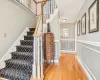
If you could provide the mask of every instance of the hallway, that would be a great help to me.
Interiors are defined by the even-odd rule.
[[[0,0],[0,9],[1,13],[0,18],[0,50],[0,80],[53,80],[100,80],[100,36],[100,0]]]
[[[88,79],[85,73],[82,68],[77,59],[76,59],[74,54],[66,54],[62,53],[61,55],[59,64],[55,65],[51,64],[46,70],[44,73],[45,73],[44,77],[45,76],[44,80],[88,80]]]

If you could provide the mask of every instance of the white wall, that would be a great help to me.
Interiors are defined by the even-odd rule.
[[[100,67],[100,47],[99,42],[100,44],[100,36],[99,38],[100,34],[100,29],[99,27],[99,32],[89,33],[88,30],[88,26],[89,28],[88,23],[89,16],[88,13],[88,9],[90,6],[94,1],[95,0],[86,0],[83,6],[84,7],[82,7],[77,19],[77,22],[81,19],[84,13],[86,12],[86,34],[84,35],[77,36],[77,39],[80,41],[77,41],[77,54],[81,57],[83,61],[87,66],[92,74],[94,75],[97,80],[100,80],[100,69],[99,71]],[[99,46],[94,45],[96,44],[94,43],[98,44]],[[100,5],[99,7],[100,10]],[[90,42],[85,42],[88,41]],[[99,3],[100,4],[100,0]],[[100,15],[99,18],[100,19]],[[100,22],[100,20],[98,21]]]
[[[22,7],[15,3],[10,0],[0,0],[0,60],[2,57],[14,42],[23,31],[26,27],[35,27],[36,19],[35,15],[34,15],[30,12],[26,10]],[[3,36],[5,35],[6,37]]]
[[[60,26],[58,12],[50,23],[51,32],[54,33],[55,39],[56,40],[60,40]]]
[[[36,15],[36,3],[32,0],[31,1],[31,7],[32,13],[33,11]]]
[[[88,30],[89,28],[88,24],[89,26],[88,21],[89,19],[88,10],[90,6],[94,1],[95,0],[86,0],[86,1],[81,9],[81,10],[78,16],[77,21],[77,22],[81,19],[85,12],[86,12],[86,35],[82,35],[77,37],[79,41],[80,40],[83,40],[92,41],[96,42],[94,41],[100,42],[100,37],[98,37],[100,34],[100,29],[99,27],[99,32],[91,33],[87,32],[90,30]],[[92,38],[95,37],[97,38]],[[100,4],[100,1],[99,2]],[[99,6],[99,8],[100,8],[100,7]],[[99,17],[100,19],[100,16]],[[99,21],[100,23],[100,20]]]
[[[55,11],[52,15],[51,13],[51,18],[50,22],[51,20],[50,24],[50,28],[52,33],[54,33],[55,41],[55,58],[54,62],[58,61],[59,60],[60,52],[60,42],[59,44],[60,40],[60,25],[59,21],[58,10],[56,8]]]

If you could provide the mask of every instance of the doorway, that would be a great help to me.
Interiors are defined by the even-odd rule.
[[[75,44],[76,43],[75,40],[75,24],[71,23],[61,23],[60,26],[60,50],[64,52],[75,52],[76,49]]]

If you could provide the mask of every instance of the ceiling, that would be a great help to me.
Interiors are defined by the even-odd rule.
[[[85,1],[86,0],[56,0],[56,4],[57,3],[60,14],[61,21],[63,20],[61,19],[66,19],[66,22],[69,23],[74,23],[76,20],[81,8],[83,5]]]

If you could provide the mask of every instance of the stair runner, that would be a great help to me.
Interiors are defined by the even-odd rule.
[[[12,52],[12,54],[11,52],[12,58],[6,61],[5,60],[6,65],[5,68],[1,69],[0,72],[0,77],[5,78],[9,80],[30,80],[30,78],[32,74],[32,70],[33,56],[33,38],[32,34],[34,34],[35,28],[29,28],[29,32],[27,32],[27,36],[24,36],[24,40],[22,40],[20,41],[20,45],[18,46],[16,46],[16,52]]]

